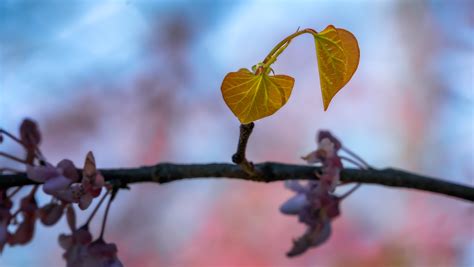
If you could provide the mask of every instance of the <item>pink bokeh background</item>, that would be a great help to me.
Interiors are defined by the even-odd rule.
[[[474,111],[473,107],[474,41],[474,7],[471,1],[275,1],[162,1],[106,1],[99,3],[88,1],[4,1],[0,2],[0,127],[16,132],[22,118],[29,117],[38,121],[43,134],[42,150],[52,163],[68,157],[80,167],[89,149],[94,152],[98,166],[104,168],[150,165],[159,162],[229,162],[237,144],[239,123],[227,108],[220,94],[220,84],[226,73],[258,63],[276,43],[300,27],[309,27],[319,31],[329,24],[351,31],[358,38],[361,51],[360,66],[351,81],[334,99],[327,112],[323,112],[313,40],[307,35],[294,40],[273,66],[275,72],[292,76],[297,80],[289,102],[275,115],[257,122],[249,144],[248,157],[254,161],[277,161],[303,164],[299,157],[315,149],[315,135],[318,129],[329,129],[346,145],[375,167],[397,167],[464,184],[474,185]],[[152,184],[133,185],[130,191],[121,191],[113,204],[105,239],[118,245],[119,258],[127,266],[474,266],[474,210],[471,203],[424,192],[365,185],[342,204],[342,216],[336,219],[330,241],[292,260],[285,257],[293,238],[301,234],[305,227],[294,218],[280,214],[278,208],[292,193],[284,188],[282,183],[262,184],[232,180],[201,179],[160,185]],[[67,231],[66,223],[62,221],[52,229],[39,225],[34,239],[28,246],[6,248],[0,258],[0,266],[63,266],[62,251],[57,242],[58,235]],[[0,149],[21,155],[21,149],[6,141]],[[0,165],[19,167],[1,158]],[[100,226],[97,220],[92,230],[97,235]],[[48,202],[44,195],[39,202]]]

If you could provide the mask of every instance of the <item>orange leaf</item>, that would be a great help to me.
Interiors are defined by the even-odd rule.
[[[257,75],[251,72],[247,69],[240,69],[240,71],[228,73],[224,79],[221,86],[221,90],[224,100],[233,113],[243,125],[271,115],[281,108],[285,104],[289,98],[295,81],[292,77],[284,75],[278,75],[270,76],[264,71]]]
[[[332,99],[337,93],[351,78],[358,66],[360,54],[357,41],[351,33],[343,29],[338,29],[331,25],[329,25],[326,29],[319,33],[314,35],[320,80],[324,109],[326,111]]]
[[[337,28],[337,31],[341,40],[344,51],[346,55],[347,63],[344,82],[344,86],[352,77],[358,67],[360,56],[360,52],[357,40],[353,34],[348,31],[344,29]]]

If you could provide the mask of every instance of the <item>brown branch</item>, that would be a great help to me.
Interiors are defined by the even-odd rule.
[[[246,157],[246,149],[249,138],[252,132],[255,125],[252,121],[251,123],[247,124],[241,124],[239,129],[240,131],[238,144],[236,153],[232,157],[232,161],[236,164],[240,166],[245,172],[252,176],[259,176],[254,167],[252,162],[248,161]]]
[[[307,180],[312,179],[317,179],[314,173],[320,171],[319,167],[286,164],[269,162],[254,165],[256,170],[261,175],[257,177],[246,172],[239,166],[233,164],[223,163],[201,164],[183,164],[161,163],[154,166],[128,169],[106,169],[100,170],[104,176],[106,180],[119,184],[124,187],[132,183],[147,182],[166,183],[181,180],[197,178],[232,178],[250,181],[263,182],[303,179]],[[378,170],[372,169],[368,170],[350,169],[344,169],[341,173],[341,181],[344,183],[355,183],[374,184],[402,188],[415,189],[442,194],[474,202],[474,188],[469,186],[457,184],[439,179],[433,178],[395,169],[387,168],[389,169]],[[36,183],[28,179],[24,173],[12,175],[0,175],[0,186],[5,188],[10,187],[35,184]]]

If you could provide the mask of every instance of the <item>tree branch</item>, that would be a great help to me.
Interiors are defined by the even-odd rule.
[[[256,172],[252,162],[249,162],[246,157],[246,150],[248,141],[253,130],[255,124],[252,122],[248,124],[241,124],[239,129],[240,129],[239,139],[236,153],[232,156],[232,160],[235,164],[240,165],[241,168],[250,175],[255,176],[260,175]]]
[[[250,181],[263,182],[268,182],[303,179],[305,180],[316,179],[315,173],[320,171],[319,167],[297,165],[269,162],[265,162],[255,165],[256,170],[261,176],[257,176],[250,175],[237,165],[225,163],[197,164],[183,164],[161,163],[154,166],[125,169],[104,169],[100,170],[107,181],[117,183],[124,187],[131,183],[148,182],[155,182],[161,184],[181,180],[197,178],[232,178]],[[439,179],[424,176],[396,169],[389,168],[381,170],[377,170],[343,169],[341,173],[341,181],[344,183],[354,183],[375,184],[393,187],[415,189],[442,194],[474,202],[474,188],[469,186],[457,184]],[[0,187],[6,188],[16,186],[36,184],[35,182],[28,179],[25,173],[18,174],[8,174],[0,175]]]

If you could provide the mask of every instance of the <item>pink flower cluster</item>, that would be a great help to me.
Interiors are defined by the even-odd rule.
[[[59,239],[61,245],[66,251],[64,255],[68,266],[75,267],[89,266],[94,267],[104,266],[109,267],[122,265],[117,257],[117,247],[113,244],[108,244],[103,241],[103,234],[107,212],[113,197],[109,200],[100,237],[92,243],[92,236],[87,229],[89,223],[105,198],[111,192],[112,188],[110,184],[106,184],[104,178],[97,169],[93,153],[89,152],[86,157],[84,167],[80,175],[73,162],[67,159],[62,160],[55,166],[48,162],[42,154],[39,148],[41,140],[41,134],[35,122],[27,118],[21,124],[19,138],[0,128],[0,143],[4,141],[4,136],[8,137],[19,144],[25,149],[26,155],[24,159],[0,151],[0,156],[24,164],[26,168],[27,177],[38,184],[33,186],[30,192],[21,198],[18,210],[11,212],[14,197],[23,187],[0,189],[0,254],[5,245],[22,245],[28,243],[34,236],[35,226],[37,219],[46,226],[55,225],[65,212],[72,235],[61,235]],[[94,199],[100,196],[104,186],[107,190],[83,227],[76,229],[75,214],[73,204],[77,203],[80,209],[84,210],[88,208]],[[36,193],[41,185],[44,193],[52,196],[52,201],[39,208],[36,199]],[[22,172],[11,168],[0,168],[0,173],[7,172],[18,173]]]
[[[82,179],[79,184],[79,176],[75,167],[72,161],[66,159],[59,162],[56,167],[49,163],[41,166],[27,166],[27,175],[29,179],[40,183],[44,183],[43,190],[45,193],[53,196],[64,202],[71,203],[78,203],[80,208],[84,210],[88,208],[94,198],[99,196],[105,183],[104,179],[100,172],[96,170],[95,160],[92,152],[89,152],[86,157],[84,168],[82,172]]]
[[[76,222],[74,212],[68,212],[68,224],[71,230],[71,234],[67,235],[62,233],[59,237],[59,244],[65,251],[63,257],[66,261],[66,265],[69,267],[121,267],[123,266],[117,256],[117,248],[115,244],[107,243],[100,237],[94,241],[92,241],[92,235],[89,230],[87,224],[79,228],[76,228]]]
[[[321,164],[321,173],[314,173],[318,180],[312,180],[303,185],[297,181],[286,181],[285,186],[297,194],[291,198],[280,207],[280,211],[285,214],[298,216],[300,222],[305,224],[307,228],[304,234],[293,242],[293,246],[287,254],[290,257],[299,255],[303,253],[308,249],[312,247],[316,247],[327,241],[331,233],[331,221],[340,215],[339,205],[341,200],[347,196],[339,197],[334,194],[335,188],[340,182],[340,174],[343,167],[341,158],[338,154],[342,147],[342,143],[328,131],[320,131],[317,137],[318,148],[302,158],[310,164],[316,163]]]

